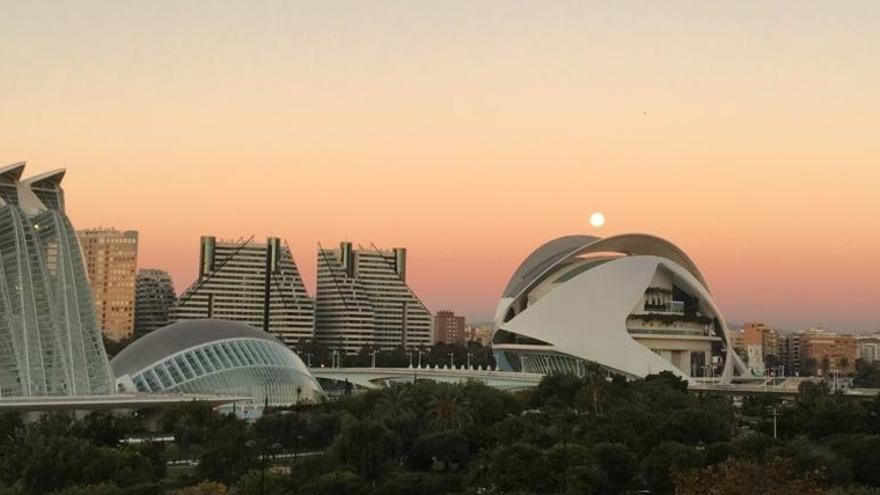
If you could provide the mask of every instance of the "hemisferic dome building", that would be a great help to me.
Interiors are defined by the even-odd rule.
[[[313,401],[323,396],[323,390],[299,357],[274,336],[244,323],[217,319],[199,319],[181,321],[154,331],[132,343],[111,360],[118,390],[129,392],[159,393],[218,394],[248,397],[250,405],[257,409],[263,406],[289,406],[302,401]]]
[[[634,378],[667,371],[683,378],[719,376],[722,383],[731,381],[735,373],[746,374],[746,368],[726,340],[726,324],[712,297],[705,279],[691,259],[679,248],[666,240],[646,234],[625,234],[604,238],[582,235],[566,236],[552,240],[539,247],[523,261],[506,286],[496,312],[493,346],[499,366],[505,370],[538,373],[566,372],[583,374],[588,365],[593,364],[615,373]]]

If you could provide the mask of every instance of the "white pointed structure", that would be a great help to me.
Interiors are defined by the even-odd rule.
[[[730,382],[736,369],[744,374],[746,368],[726,340],[726,324],[713,300],[704,278],[690,258],[680,249],[668,241],[647,234],[624,234],[603,239],[582,235],[561,237],[539,247],[518,268],[505,289],[496,312],[493,345],[499,366],[507,371],[583,373],[587,363],[595,363],[606,369],[631,377],[641,377],[666,370],[687,379],[713,374],[715,368],[713,356],[721,355],[726,362],[721,381]]]
[[[64,194],[60,184],[65,170],[56,170],[21,181],[25,166],[23,162],[0,168],[0,397],[55,395],[92,395],[112,393],[112,377],[95,317],[94,307],[80,248],[72,226],[64,211]]]

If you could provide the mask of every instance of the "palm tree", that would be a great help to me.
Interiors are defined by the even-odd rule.
[[[460,389],[451,387],[444,387],[436,394],[431,396],[428,405],[428,409],[426,417],[426,422],[429,428],[438,431],[461,429],[471,424],[473,420],[468,410],[469,405],[469,400],[461,394]]]
[[[384,417],[391,420],[406,419],[414,416],[414,405],[412,396],[410,392],[410,388],[396,383],[389,388],[382,391],[382,395],[378,401],[376,410]]]

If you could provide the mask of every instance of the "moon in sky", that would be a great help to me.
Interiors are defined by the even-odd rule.
[[[595,212],[590,215],[589,221],[594,228],[598,228],[603,226],[605,222],[605,217],[603,213],[599,212]]]

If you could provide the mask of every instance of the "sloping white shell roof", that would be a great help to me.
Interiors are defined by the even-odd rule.
[[[587,236],[565,236],[549,242],[536,249],[521,265],[511,279],[498,306],[495,322],[496,328],[550,343],[557,351],[584,359],[635,376],[641,376],[666,370],[684,376],[676,367],[633,339],[626,328],[626,320],[660,266],[669,270],[701,301],[701,312],[718,318],[722,329],[727,329],[723,318],[714,303],[705,280],[693,261],[678,247],[666,240],[648,234],[624,234],[603,239]],[[591,253],[619,253],[627,255],[595,266],[558,285],[505,322],[510,306],[573,258]],[[744,369],[741,360],[728,348],[725,378],[729,380],[735,367],[742,373]],[[721,332],[721,339],[726,341],[726,332]]]
[[[503,297],[514,297],[529,285],[548,269],[569,256],[571,252],[600,240],[596,237],[584,235],[571,235],[554,239],[542,245],[534,251],[525,259],[514,273],[503,292]]]
[[[649,285],[658,267],[662,265],[680,277],[690,281],[694,288],[699,288],[701,284],[683,269],[658,257],[650,256],[624,257],[587,271],[562,284],[501,326],[505,330],[553,344],[556,350],[635,376],[642,376],[668,370],[679,376],[684,376],[676,367],[633,339],[626,329],[626,319]],[[709,296],[701,290],[701,299]]]

